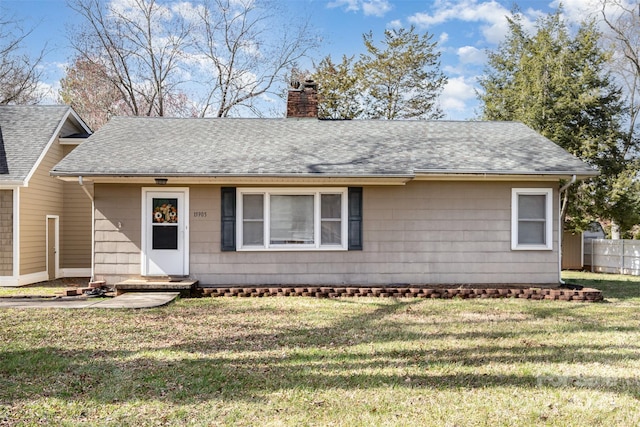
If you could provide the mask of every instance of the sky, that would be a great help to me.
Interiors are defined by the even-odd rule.
[[[506,18],[515,3],[523,14],[525,26],[531,29],[539,16],[555,11],[559,4],[559,0],[280,0],[294,16],[310,16],[313,26],[322,40],[319,48],[312,55],[316,63],[328,55],[339,62],[343,54],[357,56],[364,51],[362,35],[371,31],[376,41],[382,40],[385,29],[404,28],[414,25],[420,33],[427,32],[432,35],[441,54],[441,69],[449,79],[440,97],[440,106],[448,120],[465,120],[477,118],[479,114],[477,95],[478,85],[477,80],[486,65],[486,51],[495,49],[508,32]],[[73,55],[68,39],[69,31],[80,19],[64,0],[0,0],[1,18],[10,17],[20,22],[23,28],[33,30],[25,42],[25,50],[34,55],[45,49],[43,89],[48,95],[43,102],[50,103],[55,101],[60,79],[64,76],[65,67]],[[566,21],[575,24],[595,12],[594,0],[562,0]]]

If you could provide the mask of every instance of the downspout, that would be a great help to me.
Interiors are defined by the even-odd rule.
[[[565,284],[561,277],[562,267],[562,237],[563,232],[562,215],[562,195],[571,185],[575,183],[577,179],[576,175],[572,175],[570,181],[560,188],[558,192],[558,206],[559,210],[558,221],[558,280],[561,285]]]
[[[95,278],[94,273],[95,247],[95,214],[94,197],[86,187],[83,181],[83,176],[78,176],[78,182],[83,190],[87,195],[91,201],[91,273],[90,282],[94,282]]]

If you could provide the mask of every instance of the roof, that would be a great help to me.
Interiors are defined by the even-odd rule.
[[[341,177],[412,176],[422,173],[484,173],[562,175],[596,175],[595,170],[557,145],[521,123],[511,122],[396,121],[368,120],[334,121],[307,119],[249,119],[213,118],[195,119],[120,117],[114,118],[57,165],[52,173],[59,176],[185,176],[200,177],[223,176],[337,176]]]
[[[0,185],[24,185],[31,172],[37,164],[43,153],[60,130],[64,120],[72,113],[82,129],[83,125],[69,106],[61,105],[52,105],[48,106],[38,105],[25,106],[4,105],[0,107]],[[88,130],[85,125],[84,130]]]

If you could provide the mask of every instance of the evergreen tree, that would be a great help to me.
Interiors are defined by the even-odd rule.
[[[600,35],[592,21],[581,24],[575,35],[571,36],[559,10],[538,21],[535,34],[530,35],[525,31],[517,13],[509,18],[509,35],[496,51],[490,52],[487,70],[480,80],[483,119],[521,121],[600,170],[600,176],[580,184],[570,203],[565,199],[563,214],[568,221],[568,229],[581,230],[593,219],[611,220],[627,230],[640,220],[638,216],[639,199],[637,186],[633,181],[638,167],[630,149],[624,143],[621,131],[621,116],[623,109],[620,90],[605,70],[610,55],[598,46]]]
[[[321,95],[321,99],[319,105],[319,118],[324,119],[350,119],[361,118],[363,111],[361,100],[361,89],[358,84],[358,79],[353,71],[353,57],[348,57],[344,55],[341,63],[335,64],[332,60],[330,56],[325,57],[316,68],[315,72],[312,77],[318,84]]]
[[[371,118],[396,119],[438,119],[444,115],[437,104],[437,99],[447,81],[440,69],[440,52],[436,51],[437,42],[432,42],[433,35],[426,33],[419,35],[412,25],[409,30],[403,29],[385,30],[381,48],[375,45],[372,32],[362,35],[367,53],[361,55],[355,67],[356,75],[364,88],[366,115]]]

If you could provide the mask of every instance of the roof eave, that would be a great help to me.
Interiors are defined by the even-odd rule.
[[[88,127],[71,107],[67,107],[66,112],[57,124],[46,145],[39,155],[35,163],[33,164],[24,181],[24,186],[28,186],[31,179],[48,153],[54,143],[59,137],[59,135],[67,120],[71,117],[78,122],[78,123],[86,132],[90,133],[91,131]]]
[[[26,186],[24,180],[0,180],[0,189],[12,189],[16,187],[19,187]]]
[[[432,170],[415,170],[415,180],[520,180],[549,180],[570,179],[575,175],[577,180],[587,179],[599,175],[599,171],[595,170],[591,171],[506,171],[470,170],[451,170],[436,169]]]
[[[310,184],[355,185],[359,184],[394,185],[403,185],[413,179],[414,175],[404,174],[374,175],[370,174],[364,175],[316,174],[207,174],[147,173],[102,173],[98,174],[91,172],[69,172],[51,171],[51,175],[65,181],[76,182],[81,175],[83,180],[95,183],[116,183],[155,184],[155,178],[167,178],[170,184],[213,184],[217,185],[242,184],[296,184],[303,185]]]

